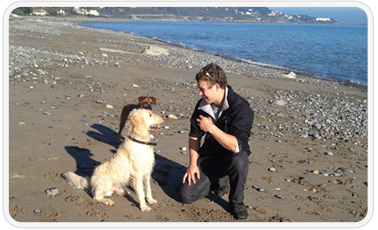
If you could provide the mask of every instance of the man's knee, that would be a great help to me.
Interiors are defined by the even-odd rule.
[[[185,184],[181,185],[179,193],[180,197],[180,201],[185,204],[189,204],[194,202],[193,198],[192,200],[192,195],[187,188],[187,185],[183,185]]]
[[[235,168],[233,169],[241,170],[245,168],[248,168],[249,162],[248,156],[246,152],[244,151],[243,151],[236,153],[232,154],[231,161],[231,167]]]

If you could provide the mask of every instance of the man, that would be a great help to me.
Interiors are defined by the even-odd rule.
[[[191,203],[208,195],[211,191],[215,191],[215,194],[220,197],[229,192],[229,207],[235,219],[246,219],[248,215],[246,208],[243,202],[244,198],[244,189],[247,179],[249,162],[248,157],[251,154],[248,143],[248,139],[251,134],[251,130],[254,118],[254,114],[248,102],[233,91],[231,87],[227,85],[227,79],[223,70],[217,65],[211,63],[199,71],[196,76],[200,96],[203,98],[198,101],[191,119],[191,128],[189,136],[189,145],[190,161],[186,172],[183,177],[183,182],[180,188],[180,195],[182,203]],[[202,146],[200,147],[202,135],[206,135]]]

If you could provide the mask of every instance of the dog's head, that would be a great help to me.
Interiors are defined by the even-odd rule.
[[[152,110],[152,108],[151,104],[156,104],[156,98],[152,97],[139,97],[138,100],[138,102],[141,108]]]
[[[140,137],[147,136],[149,136],[150,131],[151,132],[156,132],[161,129],[161,128],[160,124],[164,121],[163,120],[162,116],[155,114],[150,110],[145,109],[141,108],[142,109],[135,109],[130,112],[126,126],[128,130],[128,134],[136,135]]]

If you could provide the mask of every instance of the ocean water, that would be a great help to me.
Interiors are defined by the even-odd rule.
[[[302,24],[226,23],[184,22],[155,22],[142,21],[129,23],[109,23],[99,22],[83,24],[91,27],[136,34],[166,41],[171,43],[183,45],[188,48],[202,50],[209,53],[229,56],[256,64],[270,66],[314,74],[318,77],[339,80],[356,82],[367,84],[368,60],[368,41],[366,25],[324,25]]]

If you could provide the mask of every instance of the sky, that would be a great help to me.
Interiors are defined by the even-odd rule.
[[[363,9],[356,7],[268,7],[269,9],[285,13],[292,15],[306,15],[314,17],[331,18],[343,24],[367,24],[367,15]]]

